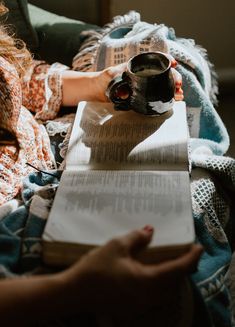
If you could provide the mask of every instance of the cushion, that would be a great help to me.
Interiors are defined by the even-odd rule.
[[[149,24],[141,21],[139,12],[131,11],[122,16],[118,16],[114,17],[111,23],[107,24],[100,30],[87,32],[87,37],[78,54],[73,59],[72,66],[74,70],[85,71],[100,71],[107,67],[123,63],[127,61],[135,55],[143,52],[154,51],[168,52],[168,47],[166,42],[166,38],[164,34],[164,26],[162,25]]]
[[[37,51],[38,58],[45,60],[50,63],[56,62],[60,62],[67,65],[71,66],[72,62],[72,59],[79,49],[83,38],[81,35],[81,31],[93,29],[92,30],[99,28],[95,25],[89,24],[62,16],[49,12],[31,4],[29,4],[28,8],[31,21],[34,27],[38,34],[39,38],[39,47]]]
[[[16,35],[19,38],[25,41],[27,45],[31,50],[35,49],[38,45],[38,39],[37,34],[31,23],[29,16],[27,0],[5,0],[4,2],[5,6],[9,9],[9,12],[5,15],[2,18],[6,24],[8,24],[12,26],[12,30]]]

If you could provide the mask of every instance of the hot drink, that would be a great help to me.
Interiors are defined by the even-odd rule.
[[[106,94],[113,103],[116,110],[131,110],[148,115],[159,115],[171,109],[173,105],[174,99],[175,88],[173,76],[171,70],[171,63],[167,55],[160,52],[147,52],[135,56],[128,61],[127,66],[127,70],[120,76],[112,80],[108,87]]]
[[[152,67],[144,67],[135,72],[135,74],[138,76],[153,76],[161,74],[163,71],[163,70],[158,68]]]

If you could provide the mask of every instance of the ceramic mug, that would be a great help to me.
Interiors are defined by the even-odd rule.
[[[106,91],[106,94],[110,100],[114,103],[114,108],[117,110],[132,110],[147,115],[160,115],[168,111],[172,108],[174,102],[175,86],[174,80],[171,68],[171,62],[167,55],[161,52],[147,52],[136,55],[128,61],[126,70],[122,75],[115,78],[110,82]]]

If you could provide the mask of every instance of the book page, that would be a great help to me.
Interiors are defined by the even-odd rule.
[[[186,111],[184,102],[176,102],[172,110],[160,116],[148,116],[137,113],[133,111],[114,111],[112,103],[103,103],[81,102],[78,107],[68,149],[66,160],[66,169],[76,170],[106,169],[149,170],[188,170],[188,150],[187,146],[188,136],[188,129],[186,119]]]
[[[181,171],[177,172],[155,171],[116,171],[95,170],[91,171],[64,171],[60,185],[57,191],[49,219],[47,223],[43,239],[64,242],[93,245],[100,245],[113,237],[124,234],[134,229],[143,227],[147,224],[154,226],[156,230],[152,242],[152,246],[167,246],[191,243],[194,239],[194,232],[188,172]]]

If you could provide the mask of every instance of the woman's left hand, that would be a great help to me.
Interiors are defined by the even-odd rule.
[[[105,93],[111,80],[118,76],[122,75],[122,73],[126,70],[127,64],[128,63],[124,63],[115,66],[111,66],[107,68],[102,71],[97,72],[97,76],[94,80],[94,85],[96,88],[97,101],[106,102],[110,101],[109,100]]]

